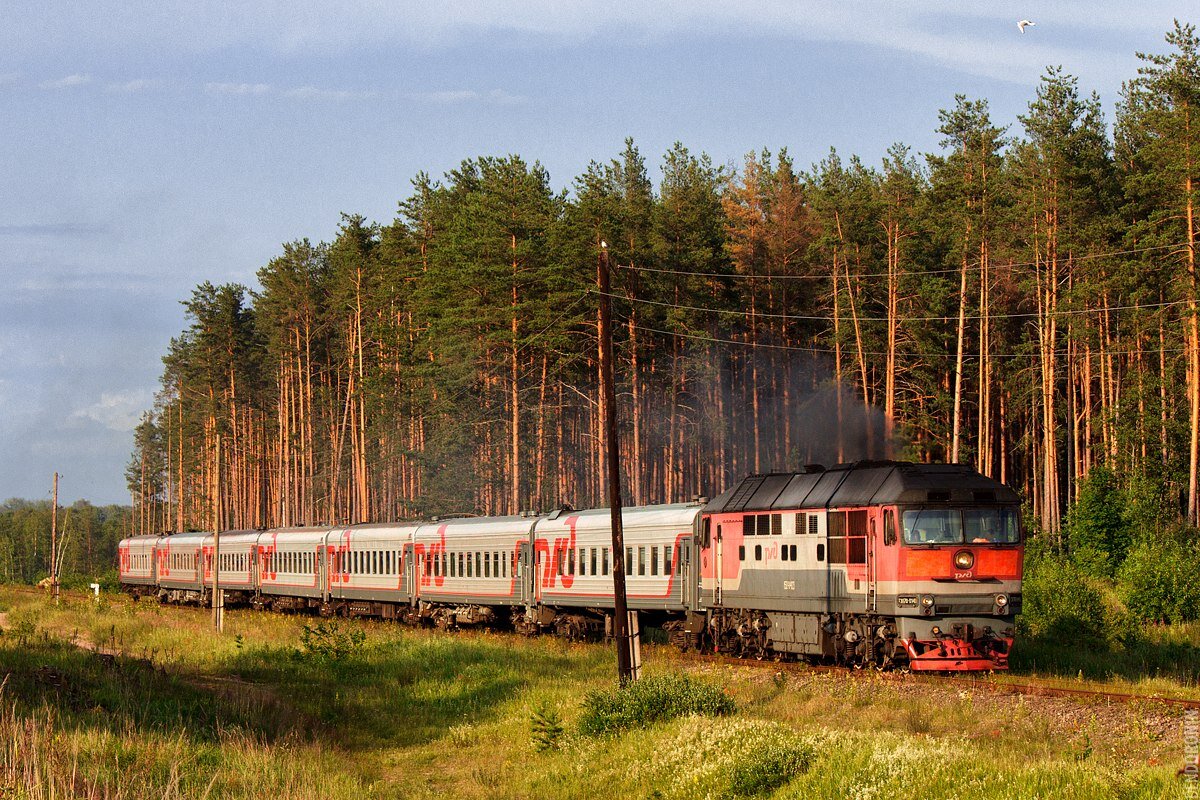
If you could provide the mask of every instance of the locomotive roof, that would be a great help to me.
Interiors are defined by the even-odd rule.
[[[900,503],[904,504],[929,503],[971,504],[1016,503],[1020,500],[1012,489],[964,465],[958,464],[920,464],[908,462],[862,461],[830,467],[809,467],[803,472],[775,473],[748,476],[716,497],[704,507],[704,513],[717,513],[812,508],[828,508]]]

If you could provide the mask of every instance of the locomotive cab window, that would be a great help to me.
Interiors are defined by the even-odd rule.
[[[1011,507],[948,509],[942,508],[908,509],[901,514],[904,543],[910,545],[933,545],[966,543],[981,544],[1013,544],[1020,541],[1020,532],[1016,509]]]
[[[986,543],[1011,544],[1019,541],[1020,535],[1017,513],[1013,508],[991,508],[963,509],[964,537],[969,543]]]
[[[895,544],[897,538],[895,526],[895,516],[893,510],[889,508],[884,510],[883,521],[883,526],[884,530],[883,537],[883,542],[886,547]]]

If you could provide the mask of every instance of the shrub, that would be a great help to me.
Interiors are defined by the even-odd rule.
[[[361,653],[365,640],[365,634],[357,628],[346,630],[335,622],[330,621],[311,626],[305,623],[301,637],[301,648],[296,652],[301,656],[331,661],[342,661]]]
[[[734,701],[717,686],[682,674],[673,674],[646,678],[615,690],[591,692],[585,697],[583,712],[579,722],[579,729],[582,734],[591,736],[606,735],[637,727],[646,727],[655,723],[689,715],[719,716],[732,713],[737,709]]]
[[[546,703],[542,703],[531,713],[531,738],[535,748],[539,753],[555,749],[559,747],[564,730],[561,718],[555,709]]]
[[[1153,621],[1179,622],[1200,618],[1200,584],[1194,578],[1200,555],[1195,545],[1177,536],[1168,535],[1140,541],[1130,552],[1119,572],[1118,592],[1132,613],[1144,620]]]
[[[1018,623],[1023,633],[1035,637],[1078,643],[1095,648],[1108,647],[1122,642],[1132,634],[1132,625],[1127,612],[1105,583],[1088,575],[1068,558],[1046,554],[1027,559],[1022,592],[1022,613]]]
[[[809,770],[816,758],[816,749],[809,739],[778,723],[759,720],[719,720],[691,717],[660,734],[655,731],[653,752],[635,766],[641,784],[654,789],[649,795],[667,800],[703,798],[747,798],[767,796]]]
[[[776,737],[770,737],[761,742],[759,746],[733,767],[729,781],[729,793],[735,797],[754,797],[769,794],[809,768],[814,758],[814,750],[802,742],[782,741]]]

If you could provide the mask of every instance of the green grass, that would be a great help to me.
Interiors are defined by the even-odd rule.
[[[1200,626],[1191,623],[1171,626],[1145,626],[1118,644],[1088,646],[1038,638],[1019,639],[1010,661],[1009,679],[1016,680],[1035,677],[1052,684],[1091,688],[1102,687],[1112,691],[1169,697],[1200,699]]]
[[[581,734],[589,697],[613,699],[614,673],[608,648],[484,633],[441,634],[384,623],[344,622],[315,633],[319,619],[230,610],[224,636],[213,634],[206,612],[114,599],[99,607],[74,599],[54,608],[46,599],[0,589],[7,630],[0,643],[0,798],[196,798],[595,798],[599,797],[996,798],[1185,797],[1174,775],[1182,760],[1178,715],[1161,707],[1097,706],[1038,698],[1004,697],[928,684],[901,684],[887,677],[781,673],[687,661],[665,647],[644,648],[649,673],[665,691],[665,698],[605,704],[647,719],[601,736]],[[660,707],[685,695],[704,700],[695,708],[681,702],[681,712],[737,708],[732,714],[652,719]],[[538,750],[531,721],[549,714],[562,722],[552,746]],[[69,643],[72,638],[118,649],[128,657],[105,659]],[[1189,688],[1171,678],[1157,679],[1176,689]]]

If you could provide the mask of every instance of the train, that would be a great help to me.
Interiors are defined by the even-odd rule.
[[[861,460],[835,466],[747,476],[710,500],[624,508],[624,564],[628,608],[639,613],[642,627],[657,627],[680,649],[753,658],[805,659],[843,665],[935,672],[1007,670],[1021,598],[1024,538],[1019,499],[1014,490],[964,465]],[[405,522],[221,532],[218,545],[211,532],[134,536],[119,543],[119,577],[124,592],[169,603],[209,604],[214,570],[226,604],[270,610],[382,618],[446,629],[489,627],[529,634],[551,633],[578,639],[612,635],[613,591],[610,510],[560,508],[550,512],[491,517],[458,516]]]

